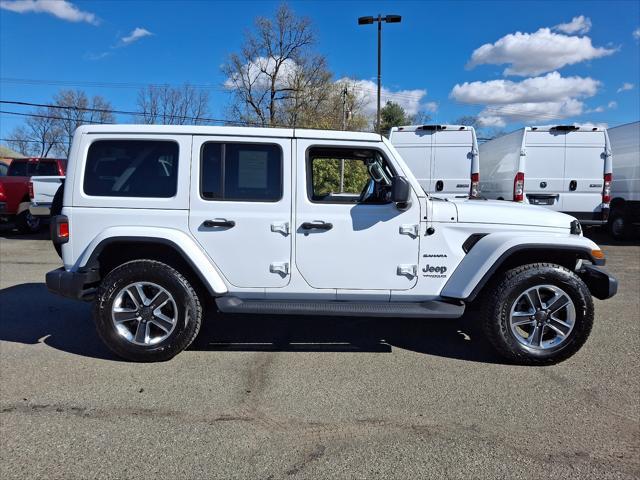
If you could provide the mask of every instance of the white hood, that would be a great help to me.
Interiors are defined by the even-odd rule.
[[[467,223],[484,223],[549,227],[570,229],[570,223],[575,219],[568,215],[542,207],[506,201],[494,200],[464,200],[454,202],[458,212],[458,222]]]

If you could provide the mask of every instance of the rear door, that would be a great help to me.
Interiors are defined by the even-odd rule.
[[[420,129],[415,131],[395,132],[392,134],[391,141],[422,187],[425,192],[433,193],[432,171],[432,155],[434,131]]]
[[[595,213],[601,209],[605,156],[605,137],[603,131],[579,132],[570,132],[566,134],[565,180],[563,187],[563,211],[570,213]]]
[[[554,210],[563,210],[562,203],[564,189],[565,145],[566,133],[561,131],[528,131],[526,135],[525,186],[525,193],[527,200],[530,204],[545,206]]]
[[[287,138],[244,138],[217,136],[195,136],[193,140],[191,194],[189,229],[228,281],[234,286],[244,288],[283,287],[289,283],[291,256],[291,156],[292,140]]]
[[[436,195],[440,194],[444,197],[469,197],[473,139],[471,130],[441,130],[434,134],[434,142],[432,162],[432,190]]]

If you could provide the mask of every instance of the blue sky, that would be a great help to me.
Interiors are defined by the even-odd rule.
[[[368,91],[376,73],[375,26],[357,26],[358,15],[401,14],[403,23],[383,26],[383,84],[389,96],[411,110],[429,110],[436,122],[445,123],[467,114],[480,115],[488,128],[513,129],[523,124],[578,123],[604,123],[613,126],[640,118],[640,1],[506,2],[330,1],[288,1],[294,12],[310,17],[317,33],[317,50],[325,56],[336,79],[346,77],[357,80],[363,92]],[[270,1],[62,1],[55,4],[33,0],[0,0],[0,99],[46,103],[61,88],[60,81],[108,99],[115,109],[134,110],[138,84],[155,83],[211,85],[211,117],[223,119],[229,98],[220,67],[230,53],[240,49],[244,31],[251,28],[256,15],[272,15],[279,3]],[[0,138],[4,138],[23,119],[1,114]],[[1,110],[28,111],[22,107],[2,105]],[[30,84],[10,79],[38,80]],[[123,115],[118,121],[132,121]],[[114,82],[134,85],[114,86]]]

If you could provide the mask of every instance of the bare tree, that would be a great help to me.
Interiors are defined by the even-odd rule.
[[[316,109],[330,97],[331,74],[327,69],[325,58],[310,50],[314,42],[314,36],[309,19],[299,17],[284,3],[278,8],[274,19],[260,17],[256,19],[254,32],[247,33],[245,43],[240,52],[231,54],[228,61],[221,69],[227,78],[225,84],[233,96],[231,111],[232,116],[243,122],[250,122],[265,126],[286,125],[305,125],[309,120],[308,112]]]
[[[61,143],[56,144],[54,151],[68,158],[71,147],[73,134],[78,127],[85,124],[100,123],[113,123],[115,118],[112,112],[112,105],[101,96],[95,96],[90,100],[84,91],[80,90],[61,90],[54,98],[55,105],[61,107],[54,109],[56,117],[59,117],[58,124],[62,134]]]
[[[139,114],[137,119],[144,124],[166,124],[177,125],[192,124],[196,125],[206,123],[209,109],[209,94],[208,90],[200,89],[187,84],[180,87],[150,85],[138,92],[137,106]]]
[[[9,147],[26,156],[37,157],[47,157],[53,149],[61,145],[62,137],[62,132],[56,116],[55,110],[50,108],[40,108],[31,116],[26,119],[24,126],[16,127],[6,140]]]

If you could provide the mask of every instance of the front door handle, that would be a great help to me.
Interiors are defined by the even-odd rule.
[[[329,230],[333,228],[333,226],[331,223],[323,222],[306,222],[301,224],[301,228],[304,230],[310,230],[314,229],[321,230]]]
[[[438,180],[436,183],[435,187],[436,191],[442,191],[444,187],[443,181],[442,180]]]
[[[575,191],[577,188],[577,181],[575,180],[571,180],[569,186],[570,191]]]
[[[235,221],[231,220],[221,219],[217,220],[205,220],[202,225],[206,228],[220,227],[227,228],[233,228],[235,225]]]

